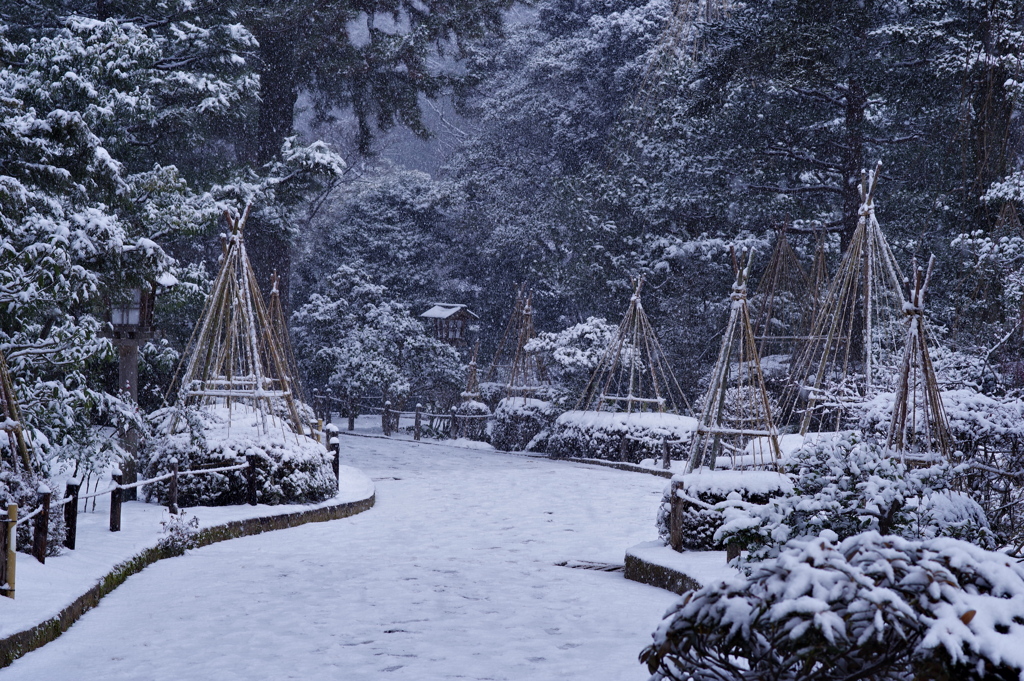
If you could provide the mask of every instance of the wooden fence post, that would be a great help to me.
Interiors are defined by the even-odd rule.
[[[110,532],[118,532],[121,528],[121,508],[123,491],[120,487],[123,481],[123,476],[119,469],[115,469],[111,477],[112,481],[115,485],[110,494]]]
[[[64,517],[66,529],[64,544],[67,549],[74,550],[76,546],[78,507],[80,490],[80,483],[77,479],[73,478],[66,483],[65,494],[65,498],[70,497],[70,500],[64,504]]]
[[[178,460],[175,456],[170,462],[172,477],[171,475],[169,486],[169,492],[168,509],[170,514],[179,514],[178,502]]]
[[[385,436],[390,436],[390,421],[389,414],[391,405],[391,401],[386,401],[383,406],[382,415],[382,429]]]
[[[665,470],[671,470],[671,460],[669,444],[668,445],[667,437],[663,437],[662,440],[663,455],[662,464],[662,468]]]
[[[255,454],[247,454],[248,469],[246,469],[247,489],[247,503],[254,506],[257,505],[257,469],[256,464],[257,458]]]
[[[333,453],[332,469],[340,486],[340,440],[338,428],[333,423],[329,423],[325,428],[325,438],[328,451]]]
[[[3,552],[0,556],[0,594],[15,599],[16,549],[16,525],[18,513],[18,504],[8,504],[7,509],[7,518],[0,525],[0,548]]]
[[[414,440],[421,440],[422,411],[422,405],[418,402],[416,406],[414,428]]]
[[[626,461],[627,457],[627,448],[628,444],[627,439],[627,435],[625,432],[620,438],[618,458],[619,461]]]
[[[356,416],[355,401],[349,401],[348,406],[347,416],[348,424],[348,431],[354,431],[355,420]]]
[[[48,531],[50,506],[52,495],[51,489],[42,482],[37,490],[39,507],[43,510],[34,518],[33,535],[33,554],[39,562],[45,564],[45,560],[47,551],[47,535]]]
[[[458,428],[456,418],[456,408],[453,406],[450,411],[449,437],[453,439],[457,438],[458,432]]]

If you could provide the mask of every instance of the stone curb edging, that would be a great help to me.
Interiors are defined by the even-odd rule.
[[[552,460],[564,460],[579,463],[613,468],[633,472],[645,473],[671,479],[675,473],[661,469],[651,469],[623,462],[615,462],[596,459],[590,459],[571,457],[559,457]]]
[[[701,588],[701,584],[686,574],[667,567],[648,562],[628,552],[625,556],[625,578],[670,591],[677,594],[681,594],[687,591]]]
[[[129,577],[161,559],[177,556],[182,553],[164,546],[154,546],[117,565],[94,586],[67,606],[57,615],[31,628],[0,639],[0,669],[8,666],[18,658],[56,639],[89,610],[97,606],[100,600],[119,586]],[[375,493],[366,499],[291,513],[232,521],[200,530],[197,534],[198,548],[230,539],[298,526],[312,522],[323,522],[352,516],[370,509],[375,505]]]

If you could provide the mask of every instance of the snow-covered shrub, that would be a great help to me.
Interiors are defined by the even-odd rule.
[[[511,397],[502,399],[495,410],[495,419],[491,434],[491,444],[499,450],[512,451],[528,450],[535,451],[544,451],[551,428],[559,415],[559,410],[549,402],[533,398]]]
[[[166,520],[160,521],[164,535],[159,542],[159,547],[171,555],[183,555],[187,550],[198,547],[198,540],[199,522],[197,516],[187,517],[187,513],[183,510],[176,514],[170,514]]]
[[[18,518],[23,518],[38,508],[40,484],[44,485],[52,491],[51,504],[60,500],[59,490],[53,483],[42,476],[17,472],[7,469],[0,471],[0,509],[6,510],[7,505],[13,503],[18,505]],[[62,508],[51,506],[49,521],[47,528],[47,556],[61,555],[66,529]],[[17,549],[28,554],[32,551],[32,541],[35,520],[17,525]]]
[[[969,388],[943,391],[941,395],[955,449],[970,457],[980,449],[1009,449],[1024,439],[1024,402],[1019,398],[990,396]],[[895,398],[894,393],[881,393],[871,400],[858,406],[857,413],[860,429],[866,433],[887,434]]]
[[[980,506],[968,496],[951,492],[949,487],[955,472],[947,463],[925,468],[908,467],[884,448],[853,433],[843,433],[820,438],[796,451],[782,465],[793,480],[793,493],[760,504],[734,500],[719,504],[716,510],[723,513],[725,521],[715,538],[719,541],[735,541],[763,555],[771,555],[789,539],[815,535],[825,529],[835,532],[841,540],[867,530],[916,538],[955,536],[991,548],[995,538]]]
[[[666,544],[670,543],[670,530],[673,490],[677,497],[677,521],[680,527],[681,547],[686,550],[724,550],[724,542],[715,536],[725,520],[720,505],[728,501],[754,505],[765,504],[775,497],[792,493],[793,485],[787,476],[772,471],[759,471],[703,470],[697,473],[675,475],[665,490],[657,516],[657,524],[659,535]]]
[[[952,538],[913,540],[867,532],[840,541],[834,532],[823,530],[820,536],[791,541],[773,559],[757,564],[750,575],[714,583],[687,593],[671,608],[641,656],[656,679],[706,681],[728,679],[787,681],[822,681],[857,678],[875,681],[1017,679],[1024,674],[1024,566],[1008,557]]]
[[[229,418],[226,408],[190,409],[184,412],[188,430],[157,439],[150,451],[145,471],[146,478],[152,478],[171,471],[171,460],[177,458],[179,471],[224,467],[244,463],[248,454],[255,457],[257,472],[257,501],[266,504],[318,502],[331,497],[337,488],[331,467],[331,456],[322,445],[307,437],[295,434],[281,421],[268,415],[266,433],[262,429],[260,415],[236,405]],[[178,502],[180,506],[213,506],[245,503],[247,489],[246,470],[178,477]],[[168,504],[169,480],[145,485],[146,500]],[[157,416],[168,416],[165,410]]]
[[[697,428],[697,421],[691,417],[665,413],[637,413],[582,411],[576,410],[566,412],[559,416],[552,429],[548,444],[548,451],[552,457],[594,458],[637,463],[646,458],[661,459],[663,455],[662,438],[669,440],[672,459],[684,458],[692,432]],[[624,460],[622,454],[622,437],[626,438]]]
[[[1016,481],[1024,471],[1024,402],[1019,397],[986,395],[970,388],[943,391],[942,398],[949,424],[955,458],[964,467],[959,483],[986,511],[993,528],[1008,540],[1024,544],[1024,489]],[[891,394],[882,394],[861,407],[860,424],[866,430],[883,434],[887,431],[893,398]]]
[[[477,441],[487,441],[487,418],[491,413],[486,404],[473,400],[466,400],[454,406],[454,413],[456,417],[456,427],[455,437],[464,438]],[[460,416],[470,418],[459,418]]]

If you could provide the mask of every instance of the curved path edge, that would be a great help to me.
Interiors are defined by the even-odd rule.
[[[165,546],[154,546],[142,551],[131,558],[116,565],[90,589],[61,610],[59,614],[28,629],[0,639],[0,670],[24,655],[54,640],[67,630],[85,613],[98,605],[100,600],[119,586],[129,577],[160,560],[181,555],[181,551],[175,551]],[[372,508],[375,503],[375,493],[366,499],[289,513],[232,521],[197,531],[197,546],[201,547],[226,540],[294,527],[313,522],[324,522],[356,515]]]

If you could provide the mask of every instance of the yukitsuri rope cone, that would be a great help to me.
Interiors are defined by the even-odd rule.
[[[690,407],[672,371],[643,307],[640,294],[644,282],[641,278],[636,284],[629,306],[619,326],[613,341],[604,352],[575,410],[627,412],[646,411],[680,413],[684,405],[689,412]]]
[[[276,337],[278,345],[283,351],[287,369],[287,374],[291,379],[291,385],[296,399],[301,404],[309,404],[298,379],[299,374],[298,367],[294,354],[287,323],[280,298],[280,292],[279,287],[280,279],[276,269],[271,276],[271,287],[269,309],[271,327]]]
[[[484,383],[494,383],[498,382],[507,383],[515,353],[513,346],[513,339],[522,322],[522,316],[525,298],[525,290],[524,285],[520,285],[517,290],[512,313],[507,321],[493,358],[484,375]]]
[[[312,427],[300,414],[297,402],[297,380],[289,371],[287,340],[274,330],[246,251],[243,232],[250,207],[248,206],[237,221],[225,212],[225,218],[231,230],[225,242],[221,268],[188,349],[188,364],[181,378],[177,402],[179,409],[169,423],[169,432],[175,432],[181,407],[223,405],[231,409],[237,405],[253,409],[261,415],[260,423],[265,433],[268,426],[267,414],[279,416],[297,435],[312,434]]]
[[[540,356],[536,353],[526,352],[525,345],[536,336],[533,321],[532,295],[521,285],[516,296],[514,311],[507,324],[501,341],[485,377],[485,382],[504,381],[504,397],[515,397],[532,398],[550,386],[546,371]]]
[[[947,416],[942,402],[941,393],[929,352],[929,336],[924,313],[924,299],[930,279],[934,260],[932,255],[924,278],[914,262],[914,280],[909,302],[903,307],[907,318],[905,346],[887,439],[887,446],[903,459],[933,460],[938,457],[948,461],[951,450],[951,439]]]
[[[896,367],[879,365],[879,357],[885,354],[897,357],[902,339],[900,317],[904,309],[903,277],[875,216],[874,192],[881,164],[872,173],[862,176],[860,186],[861,204],[858,224],[836,274],[828,288],[816,315],[806,344],[794,362],[791,371],[792,381],[782,403],[789,414],[796,414],[802,401],[803,412],[800,419],[800,432],[805,435],[815,419],[821,428],[830,417],[836,429],[842,427],[842,413],[848,402],[860,402],[888,386],[884,372]]]
[[[704,398],[697,429],[692,440],[687,473],[706,467],[714,470],[719,456],[729,456],[734,467],[776,468],[781,455],[778,439],[778,431],[773,420],[771,404],[766,389],[747,299],[747,279],[749,275],[750,257],[737,259],[734,251],[733,260],[736,277],[730,297],[731,303],[729,320],[723,335],[717,360]]]
[[[785,226],[777,229],[776,242],[768,263],[753,296],[756,311],[753,326],[760,356],[790,353],[800,340],[804,340],[813,314],[814,295],[809,278],[787,237]]]
[[[0,351],[0,420],[0,428],[7,433],[8,441],[9,465],[17,472],[22,465],[26,471],[31,473],[33,469],[32,461],[24,434],[22,416],[19,404],[14,391],[5,357]],[[0,468],[2,468],[4,457],[0,455]]]

